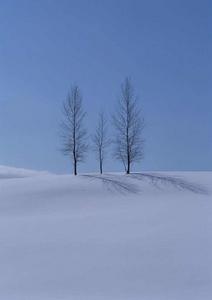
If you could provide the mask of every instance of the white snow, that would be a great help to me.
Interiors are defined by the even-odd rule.
[[[32,170],[28,170],[19,168],[8,167],[0,165],[0,179],[20,178],[30,177],[32,176],[36,176],[42,174],[48,174],[48,172],[43,172],[45,171],[40,172]]]
[[[106,300],[208,300],[212,298],[212,172],[154,173],[133,174],[129,176],[118,174],[109,174],[101,176],[97,174],[89,174],[75,177],[70,175],[55,175],[4,167],[0,167],[0,299],[5,300]]]

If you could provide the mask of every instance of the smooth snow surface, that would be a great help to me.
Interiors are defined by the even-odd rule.
[[[78,176],[56,175],[0,167],[0,299],[5,300],[115,300],[212,300],[212,172],[160,173],[147,173],[127,175],[117,174],[98,175],[90,174]]]

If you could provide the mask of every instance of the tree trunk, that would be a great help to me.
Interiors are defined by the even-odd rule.
[[[125,173],[130,174],[130,160],[128,155],[127,168],[127,172]]]
[[[130,174],[130,154],[128,149],[127,158],[127,174]]]
[[[74,162],[74,175],[77,175],[77,163],[75,159]]]
[[[103,172],[103,170],[102,161],[100,159],[100,174],[104,173]]]

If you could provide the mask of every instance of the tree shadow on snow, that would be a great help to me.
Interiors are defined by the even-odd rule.
[[[179,190],[186,190],[193,193],[198,194],[202,194],[207,195],[209,193],[205,187],[199,184],[190,182],[180,177],[168,175],[165,175],[157,173],[132,173],[129,175],[114,175],[110,174],[106,175],[95,175],[91,174],[81,175],[94,180],[100,180],[103,184],[108,190],[115,191],[122,193],[137,193],[140,191],[140,187],[136,183],[132,183],[129,179],[144,180],[149,180],[152,185],[159,189],[161,189],[164,185],[168,186],[173,187]]]
[[[122,175],[94,175],[88,174],[90,175],[82,175],[85,177],[96,180],[100,180],[108,190],[115,191],[123,193],[135,193],[139,192],[139,188],[134,184],[126,181],[126,177]]]
[[[199,184],[187,181],[187,180],[180,177],[168,175],[165,175],[157,173],[132,173],[130,176],[135,179],[140,180],[148,179],[155,187],[160,188],[161,188],[162,185],[166,185],[174,187],[180,190],[185,190],[198,194],[202,194],[206,195],[209,194],[208,190],[203,186]]]

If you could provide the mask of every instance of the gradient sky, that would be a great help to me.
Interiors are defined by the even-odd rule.
[[[86,126],[91,134],[95,126],[98,111],[103,108],[110,115],[114,108],[120,89],[120,84],[127,75],[131,76],[146,120],[145,137],[145,158],[136,169],[151,170],[212,170],[212,17],[212,0],[78,0],[74,1],[28,0],[0,0],[0,164],[62,173],[71,171],[71,161],[60,153],[59,125],[62,117],[61,106],[71,84],[76,83],[80,86],[84,97],[84,107],[87,112]],[[83,171],[96,171],[97,165],[91,150],[87,162],[79,168]],[[123,170],[121,165],[115,162],[109,155],[105,165],[107,171]]]

